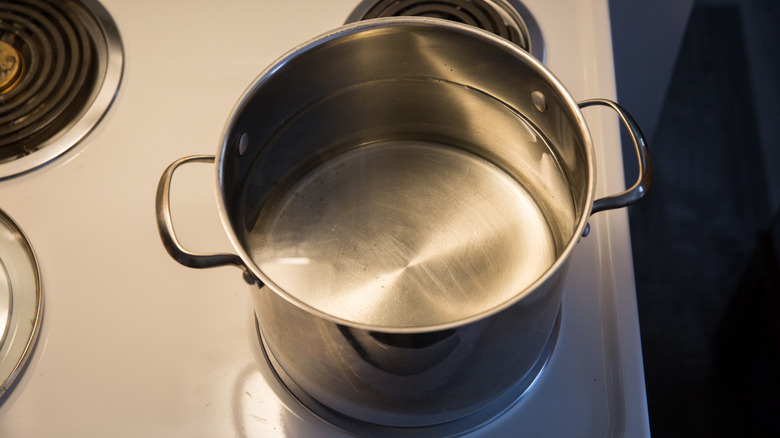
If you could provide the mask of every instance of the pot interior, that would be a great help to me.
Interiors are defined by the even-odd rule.
[[[518,298],[549,271],[568,249],[587,211],[590,176],[587,135],[570,98],[545,69],[522,50],[478,30],[429,19],[392,19],[358,23],[301,47],[263,73],[239,105],[226,132],[218,167],[224,209],[243,254],[257,275],[294,302],[347,324],[395,329],[422,328],[451,324],[486,314]]]

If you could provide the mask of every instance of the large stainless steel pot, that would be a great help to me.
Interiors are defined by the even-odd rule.
[[[489,416],[502,410],[528,388],[543,366],[554,343],[566,264],[592,213],[629,204],[642,197],[651,176],[645,143],[634,121],[618,105],[602,99],[576,103],[561,83],[536,59],[509,42],[472,27],[435,19],[395,18],[366,21],[344,26],[299,46],[264,71],[241,98],[227,122],[216,160],[217,194],[222,221],[237,254],[198,255],[183,248],[174,235],[167,194],[175,168],[187,162],[214,162],[211,156],[186,157],[173,163],[162,175],[157,195],[158,226],[167,251],[180,263],[197,268],[230,265],[242,267],[252,290],[261,337],[274,369],[300,399],[366,423],[418,427]],[[615,110],[634,138],[640,165],[638,182],[626,192],[594,201],[594,157],[590,134],[579,108],[602,104]]]

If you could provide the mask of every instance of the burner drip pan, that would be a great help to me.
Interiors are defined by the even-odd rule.
[[[10,389],[23,368],[34,346],[40,326],[42,314],[42,294],[40,274],[36,257],[25,235],[10,217],[0,210],[0,403],[4,393]]]

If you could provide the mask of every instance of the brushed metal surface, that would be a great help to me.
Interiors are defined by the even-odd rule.
[[[490,310],[515,296],[542,275],[558,256],[548,222],[531,194],[502,170],[480,158],[458,149],[431,143],[401,142],[380,142],[347,151],[322,164],[290,186],[284,186],[273,208],[264,209],[247,239],[254,262],[282,288],[300,300],[334,317],[366,325],[397,327],[416,327],[444,324]]]
[[[481,30],[448,21],[416,17],[371,20],[344,26],[298,47],[262,73],[238,103],[228,123],[217,163],[221,215],[237,252],[259,280],[312,314],[364,329],[398,331],[435,330],[476,320],[512,304],[561,266],[585,228],[593,196],[592,153],[589,134],[576,103],[552,74],[538,61],[512,43]],[[280,213],[289,189],[312,171],[325,174],[326,163],[364,148],[387,149],[400,144],[432,144],[455,152],[444,157],[471,157],[497,172],[453,178],[470,173],[463,162],[449,172],[447,185],[435,184],[435,173],[447,166],[425,165],[405,178],[410,196],[418,183],[446,200],[430,203],[416,193],[393,218],[376,206],[375,192],[396,183],[379,168],[358,170],[378,187],[347,180],[332,183],[351,186],[354,191],[320,189],[324,207],[339,209],[335,200],[364,210],[333,212],[328,217],[300,211],[298,221],[324,220],[313,241],[323,240],[340,219],[352,227],[378,213],[385,222],[372,225],[399,240],[376,257],[392,257],[392,250],[405,253],[397,260],[360,262],[370,244],[384,245],[377,232],[336,263],[350,269],[326,285],[327,269],[316,255],[301,250],[279,253],[263,248],[255,226]],[[487,281],[449,308],[444,301],[413,315],[425,299],[419,291],[431,285],[417,287],[396,311],[368,309],[354,291],[358,283],[374,282],[372,291],[386,289],[393,275],[400,275],[408,286],[425,278],[425,268],[414,274],[405,268],[426,245],[423,234],[443,253],[458,240],[471,244],[471,251],[461,251],[460,261],[444,255],[442,261],[422,265],[430,269],[438,262],[436,280],[455,298],[459,282],[469,281],[468,287]],[[502,193],[515,199],[480,209],[475,201],[488,202],[483,193],[514,180],[515,188]],[[465,215],[477,228],[451,228],[442,219],[457,222],[456,210]],[[266,238],[304,240],[289,228],[297,223],[284,220],[286,235]],[[342,249],[309,244],[309,248],[338,254]],[[374,303],[405,293],[373,294]],[[478,263],[497,275],[474,275]],[[489,255],[479,255],[478,240],[485,239]],[[357,235],[338,234],[345,248]],[[542,94],[547,105],[541,111],[535,104]],[[519,209],[534,213],[519,221]],[[476,229],[481,237],[466,236]],[[327,287],[344,289],[322,293]],[[501,229],[500,236],[486,237]]]

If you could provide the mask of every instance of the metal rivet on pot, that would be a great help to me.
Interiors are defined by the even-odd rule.
[[[241,157],[247,150],[248,146],[248,134],[245,132],[240,135],[238,142],[238,153]]]
[[[263,285],[248,269],[244,269],[243,274],[243,278],[245,282],[251,286],[255,286],[256,285],[260,287],[264,286]]]
[[[531,93],[531,99],[535,107],[541,112],[545,112],[547,109],[547,103],[544,94],[539,91],[535,91]]]

